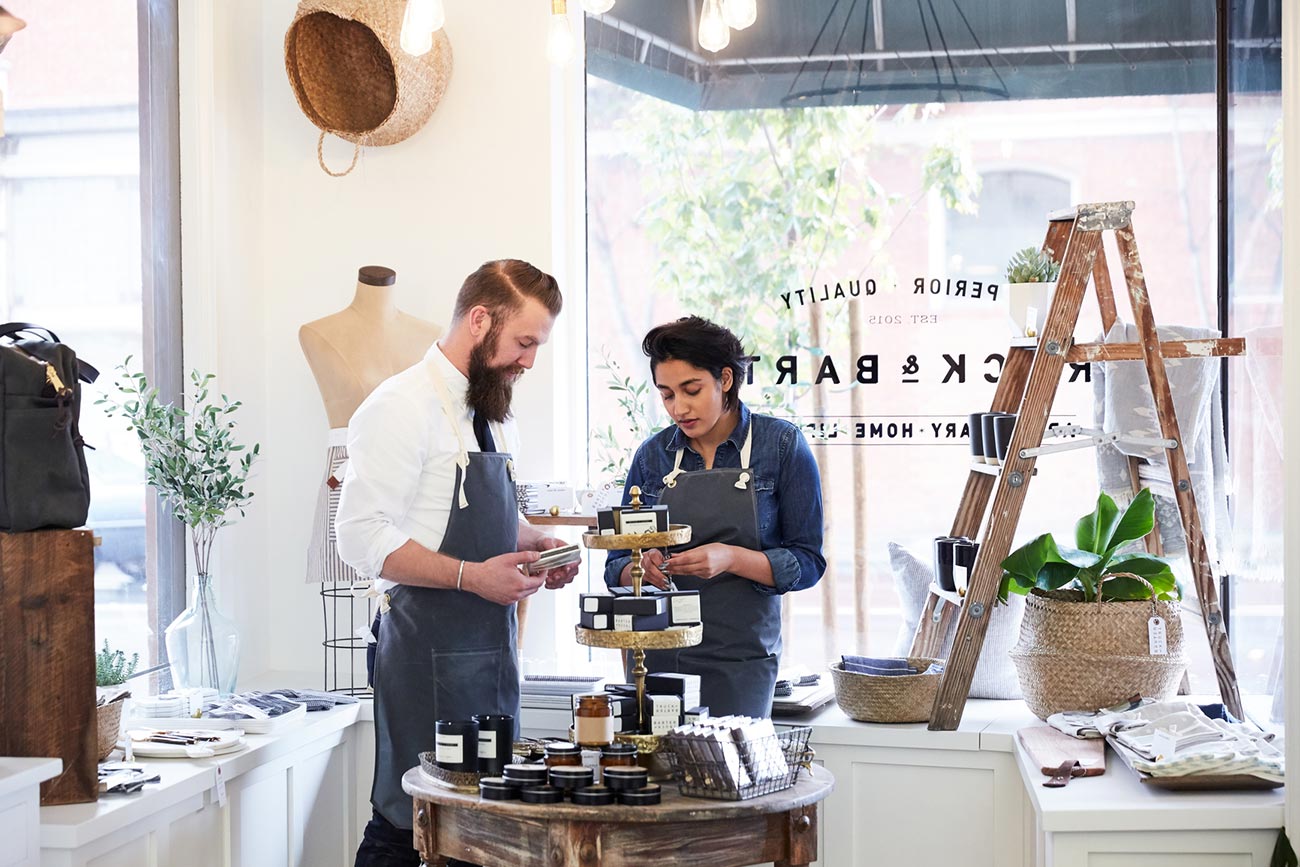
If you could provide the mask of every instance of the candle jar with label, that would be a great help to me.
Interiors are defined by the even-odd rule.
[[[479,745],[478,738],[478,724],[471,720],[440,720],[436,722],[435,739],[435,762],[437,767],[447,771],[462,772],[476,772],[478,768]]]
[[[609,695],[601,693],[579,696],[578,706],[574,709],[575,731],[575,740],[581,747],[599,747],[613,743],[614,737],[614,718]]]

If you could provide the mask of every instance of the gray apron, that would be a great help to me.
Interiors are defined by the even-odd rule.
[[[650,672],[677,672],[698,674],[701,678],[701,700],[712,715],[741,714],[757,717],[770,716],[781,648],[781,597],[760,592],[752,581],[727,572],[709,579],[673,574],[673,581],[678,589],[700,591],[703,637],[700,645],[679,650],[646,652],[646,665]],[[761,551],[753,471],[749,468],[753,420],[741,451],[741,468],[719,468],[690,472],[681,471],[682,449],[677,452],[674,468],[664,479],[665,487],[659,502],[668,506],[672,522],[692,526],[691,548],[714,542]]]
[[[436,720],[444,719],[467,720],[476,713],[519,715],[519,677],[516,652],[517,626],[515,605],[501,606],[469,592],[399,585],[390,590],[378,637],[374,675],[376,742],[376,764],[371,800],[375,810],[398,829],[412,828],[412,799],[402,791],[401,778],[407,770],[419,764],[418,753],[434,749]],[[519,525],[512,458],[505,452],[467,452],[461,442],[452,509],[439,552],[457,560],[478,562],[516,550]],[[430,364],[440,398],[460,437],[445,386]],[[497,442],[506,442],[498,429]]]

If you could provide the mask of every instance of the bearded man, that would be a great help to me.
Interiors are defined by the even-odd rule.
[[[467,719],[476,714],[519,714],[516,602],[545,587],[552,590],[573,581],[576,565],[530,575],[521,568],[561,542],[532,528],[518,515],[513,459],[518,434],[510,415],[513,386],[547,340],[563,302],[555,279],[520,259],[486,262],[465,280],[458,294],[450,328],[419,364],[383,382],[356,411],[348,426],[348,462],[336,521],[337,547],[341,558],[363,576],[373,577],[381,595],[372,681],[375,695],[376,758],[371,800],[374,813],[357,854],[356,867],[420,864],[412,842],[412,799],[402,791],[401,777],[433,743],[437,719]]]

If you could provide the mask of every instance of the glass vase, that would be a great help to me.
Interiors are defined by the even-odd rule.
[[[197,577],[189,605],[164,631],[174,689],[199,687],[216,689],[222,696],[234,693],[239,661],[240,634],[237,624],[217,608],[210,575],[201,572]]]

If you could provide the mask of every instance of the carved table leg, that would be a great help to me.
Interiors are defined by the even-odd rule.
[[[426,867],[440,867],[444,862],[437,852],[437,807],[433,803],[415,799],[413,803],[413,817],[415,845]]]
[[[817,805],[813,804],[789,811],[786,815],[787,823],[788,857],[775,862],[775,867],[805,867],[817,859]]]

